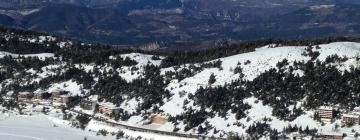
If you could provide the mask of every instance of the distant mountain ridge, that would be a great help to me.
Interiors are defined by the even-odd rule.
[[[9,1],[9,0],[0,1],[0,8],[2,5],[2,10],[0,10],[0,23],[9,26],[38,31],[49,32],[86,41],[95,42],[99,42],[124,46],[137,46],[149,43],[158,42],[187,46],[191,44],[222,39],[242,40],[247,39],[270,38],[304,38],[317,36],[338,35],[358,35],[360,31],[358,27],[360,24],[358,16],[359,2],[352,0],[326,0],[321,2],[314,0],[267,0],[263,1],[253,0],[232,0],[140,0],[38,0],[23,1],[17,0]],[[323,6],[328,6],[330,5],[337,5],[326,11]],[[317,10],[311,10],[311,8],[321,7]]]
[[[248,29],[239,31],[239,32],[248,33],[247,36],[242,36],[245,38],[249,38],[249,39],[257,37],[274,38],[308,38],[320,36],[335,36],[340,35],[351,36],[355,36],[359,35],[360,31],[360,14],[355,11],[360,11],[360,6],[356,5],[319,5],[315,6],[312,6],[305,8],[286,14],[278,16],[273,17],[268,20],[264,22],[258,23],[252,27]]]

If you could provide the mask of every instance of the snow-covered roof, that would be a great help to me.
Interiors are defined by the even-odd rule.
[[[51,92],[54,92],[52,93],[56,92],[57,92],[57,93],[62,91],[58,88],[53,89]]]
[[[19,95],[27,95],[31,94],[31,92],[19,92]]]
[[[359,118],[360,116],[355,114],[343,114],[342,117],[355,118]]]
[[[318,109],[323,110],[333,110],[334,108],[330,106],[320,106],[320,108]]]
[[[45,92],[44,90],[39,89],[35,91],[34,92],[34,93],[41,94]]]
[[[64,94],[66,95],[60,95],[61,98],[67,98],[71,96]]]
[[[151,117],[156,117],[163,118],[167,119],[169,117],[159,114],[152,114]]]
[[[110,102],[100,102],[99,104],[100,106],[104,106],[112,109],[117,109],[120,107],[115,107],[117,106]]]
[[[343,136],[343,133],[335,132],[323,132],[319,134],[322,134],[320,135],[334,136]]]

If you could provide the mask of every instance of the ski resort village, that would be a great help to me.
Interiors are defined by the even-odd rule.
[[[352,140],[360,138],[360,44],[360,40],[355,38],[333,37],[310,40],[261,40],[240,42],[225,47],[194,51],[178,51],[171,53],[155,52],[133,49],[117,48],[99,44],[88,44],[40,34],[12,29],[1,29],[0,44],[0,104],[0,139],[24,140],[46,140],[50,139],[93,140],[124,139],[149,140],[188,140],[203,139],[278,140]]]
[[[81,100],[80,105],[70,110],[63,110],[69,102],[70,96],[59,89],[55,89],[50,92],[39,90],[32,92],[19,92],[16,99],[13,92],[8,92],[3,98],[4,101],[9,103],[17,101],[20,106],[16,110],[15,114],[19,114],[29,116],[42,114],[47,115],[51,114],[58,116],[51,119],[65,119],[69,116],[82,116],[92,118],[94,125],[103,125],[104,129],[95,128],[89,128],[89,131],[106,136],[110,131],[113,136],[116,135],[119,140],[120,135],[123,139],[125,132],[118,130],[117,135],[113,129],[124,129],[136,132],[137,131],[147,133],[152,133],[169,136],[198,139],[227,139],[223,138],[209,137],[205,135],[198,135],[195,133],[184,134],[150,129],[147,127],[133,126],[125,122],[121,123],[114,120],[114,115],[122,109],[122,108],[115,105],[109,102],[98,102],[98,96],[96,95]],[[335,106],[320,106],[314,113],[313,119],[318,121],[322,125],[331,124],[335,124],[335,128],[333,132],[321,132],[311,139],[320,140],[342,140],[344,136],[342,132],[336,129],[343,127],[351,127],[360,125],[360,107],[355,107],[353,111],[341,109]],[[142,124],[143,126],[150,125],[160,126],[168,123],[168,118],[159,114],[153,114]],[[282,139],[307,139],[306,135],[298,133],[294,133],[289,136],[283,136]],[[131,135],[126,138],[132,137],[136,139],[141,139],[142,135],[135,137]],[[149,139],[156,139],[157,135],[150,135]],[[3,113],[8,113],[13,112],[3,108]],[[355,132],[354,137],[358,137],[358,133],[353,130],[351,131]],[[69,126],[70,124],[74,126],[73,122],[67,122]],[[84,124],[80,124],[80,127],[84,127]],[[55,123],[52,127],[57,127]],[[65,124],[66,120],[61,123]],[[83,123],[80,120],[79,123]],[[107,130],[110,126],[110,130]]]

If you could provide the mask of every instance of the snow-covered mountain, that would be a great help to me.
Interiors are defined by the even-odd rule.
[[[281,41],[268,41],[264,40],[245,42],[236,45],[197,52],[178,52],[171,54],[139,51],[128,49],[112,48],[105,46],[81,43],[41,34],[9,29],[2,29],[0,40],[0,80],[1,84],[0,89],[3,107],[16,110],[32,110],[33,105],[23,106],[17,96],[24,92],[44,91],[50,93],[57,90],[71,97],[64,110],[64,115],[73,110],[82,110],[79,105],[88,98],[98,96],[97,103],[110,105],[120,110],[107,120],[109,121],[140,128],[186,134],[200,134],[206,136],[219,138],[242,137],[250,137],[256,139],[270,138],[274,139],[298,133],[307,138],[325,133],[343,133],[346,139],[353,139],[357,136],[356,132],[360,131],[360,125],[341,126],[341,117],[349,112],[358,113],[353,109],[360,106],[359,102],[358,78],[360,62],[360,44],[356,38],[332,38],[309,40]],[[99,123],[95,120],[91,120],[85,129],[96,131],[105,129],[110,132],[116,133],[122,130],[135,137],[139,135],[128,129],[114,127]],[[322,106],[330,106],[338,109],[331,122],[321,122],[317,117],[317,110]],[[155,114],[166,117],[168,122],[158,124],[149,123],[148,118]],[[14,102],[7,102],[9,93],[13,93]],[[141,134],[142,138],[153,138],[153,135],[149,136]]]

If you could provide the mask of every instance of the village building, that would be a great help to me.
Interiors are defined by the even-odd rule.
[[[18,97],[18,101],[21,102],[30,102],[31,97],[32,99],[33,94],[30,92],[19,92]]]
[[[96,102],[89,100],[85,99],[80,102],[80,107],[84,110],[94,110],[96,106],[97,102]]]
[[[96,104],[97,106],[98,96],[94,95],[87,98],[88,99],[83,99],[80,104],[80,107],[84,110],[95,110]]]
[[[69,101],[69,97],[71,96],[64,94],[62,96],[61,91],[60,89],[55,89],[51,91],[51,96],[50,98],[53,106],[65,106]]]
[[[70,96],[68,95],[61,95],[57,96],[54,96],[52,100],[52,104],[55,106],[66,106],[66,105],[69,101]]]
[[[149,119],[150,123],[155,124],[164,124],[168,122],[168,118],[167,117],[156,114],[157,115],[152,115]]]
[[[45,92],[41,90],[36,90],[38,91],[33,92],[33,98],[32,99],[33,103],[35,103],[39,104],[43,102],[43,95]]]
[[[107,118],[111,118],[114,117],[114,113],[118,113],[120,109],[120,108],[115,106],[114,104],[107,102],[105,103],[99,103],[99,113],[103,115],[103,117]]]
[[[344,126],[349,126],[356,125],[360,123],[360,115],[352,114],[343,114],[341,118],[341,124]]]
[[[75,108],[76,110],[89,115],[94,115],[99,110],[98,105],[97,107],[98,103],[97,104],[98,100],[98,95],[92,95],[88,97],[81,100],[79,108],[77,107]]]
[[[320,116],[321,121],[329,122],[333,119],[334,115],[334,109],[333,107],[325,106],[321,106],[318,110],[319,118]]]
[[[56,97],[52,97],[52,101],[53,105],[54,103],[59,104],[62,102],[62,98],[61,100],[60,96],[54,96]]]
[[[303,140],[304,136],[301,134],[297,133],[293,133],[290,135],[291,139],[292,140]]]
[[[278,140],[292,140],[289,136],[286,136],[286,135],[281,135],[278,137]],[[271,134],[270,133],[265,134],[265,139],[267,139],[268,140],[269,139],[270,140],[271,139]],[[240,140],[243,140],[243,139],[240,139]],[[244,139],[245,139],[245,138]]]
[[[342,140],[343,138],[343,134],[341,133],[322,133],[320,134],[313,139],[315,140]]]
[[[61,98],[61,102],[64,104],[70,103],[69,102],[70,96],[68,95],[61,95],[60,98]]]
[[[60,89],[55,89],[51,91],[51,98],[60,97],[61,93]]]

